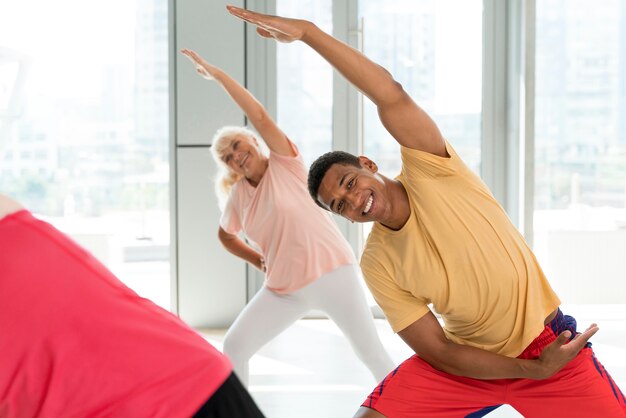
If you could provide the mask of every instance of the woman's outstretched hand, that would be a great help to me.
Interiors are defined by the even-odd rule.
[[[215,74],[218,70],[217,67],[212,66],[207,62],[198,54],[195,51],[187,49],[182,49],[181,52],[184,55],[189,58],[190,61],[195,64],[197,72],[203,77],[209,80],[215,80]]]
[[[261,36],[267,38],[272,38],[280,42],[288,43],[302,39],[311,23],[305,20],[293,19],[257,13],[230,5],[228,5],[227,9],[229,13],[247,22],[257,26],[257,33]]]

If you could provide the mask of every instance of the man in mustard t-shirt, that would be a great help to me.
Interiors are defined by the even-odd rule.
[[[384,126],[401,146],[402,170],[396,180],[378,174],[376,164],[369,159],[338,151],[325,154],[312,164],[309,175],[309,191],[318,205],[355,222],[375,222],[362,256],[361,265],[367,283],[393,328],[416,353],[385,378],[357,412],[358,417],[392,417],[483,416],[501,404],[509,404],[525,416],[592,416],[613,417],[626,416],[626,399],[595,357],[587,341],[598,329],[595,324],[581,334],[577,334],[575,320],[559,311],[560,301],[548,283],[529,247],[485,185],[462,161],[431,119],[408,95],[387,71],[357,51],[326,34],[310,22],[260,14],[229,6],[231,14],[258,26],[257,31],[261,36],[284,42],[299,40],[309,45],[375,103]],[[429,308],[430,303],[443,318],[443,328]]]

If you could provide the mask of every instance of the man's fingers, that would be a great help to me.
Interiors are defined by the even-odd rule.
[[[229,4],[226,7],[229,12],[234,15],[238,16],[244,13],[245,11],[246,10]]]
[[[270,32],[258,26],[256,30],[259,35],[266,38],[272,38],[272,36]]]
[[[277,16],[263,14],[228,5],[227,8],[231,14],[247,22],[257,26],[257,33],[261,36],[267,38],[275,38],[278,40],[285,41],[280,37],[284,36],[288,38],[296,28],[292,27],[289,19],[284,19]]]
[[[233,15],[241,19],[254,24],[258,24],[259,22],[258,16],[262,16],[254,12],[251,12],[245,9],[239,8],[231,5],[227,5],[227,10]]]
[[[571,336],[571,332],[569,331],[564,331],[556,338],[555,343],[557,343],[559,345],[563,345],[568,341]]]
[[[587,342],[599,329],[599,328],[596,324],[592,324],[582,333],[577,335],[573,340],[573,341],[577,341],[581,346],[587,343]]]
[[[260,15],[259,13],[253,12],[248,10],[244,8],[237,7],[232,5],[227,5],[226,7],[229,12],[234,15],[239,17],[246,18],[250,18],[254,15]]]
[[[272,26],[272,18],[275,16],[266,15],[229,5],[227,9],[231,14],[247,22],[258,26],[266,30],[265,31],[277,29]]]

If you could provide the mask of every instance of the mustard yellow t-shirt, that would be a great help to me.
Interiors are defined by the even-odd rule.
[[[362,255],[361,266],[367,284],[395,332],[399,332],[429,312],[429,303],[443,317],[445,335],[453,342],[472,346],[511,357],[517,357],[530,342],[540,334],[544,326],[544,319],[561,303],[548,283],[530,248],[486,186],[463,162],[450,145],[446,144],[450,158],[445,158],[421,151],[402,147],[402,170],[398,179],[404,186],[409,196],[411,214],[405,225],[396,232],[378,223],[374,225]]]

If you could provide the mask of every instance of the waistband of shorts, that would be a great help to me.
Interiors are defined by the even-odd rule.
[[[568,315],[564,315],[559,308],[555,317],[551,322],[546,325],[540,335],[534,339],[518,357],[519,358],[534,358],[538,357],[542,350],[556,339],[558,335],[567,330],[571,332],[570,340],[576,336],[576,330],[577,324],[575,318]]]

